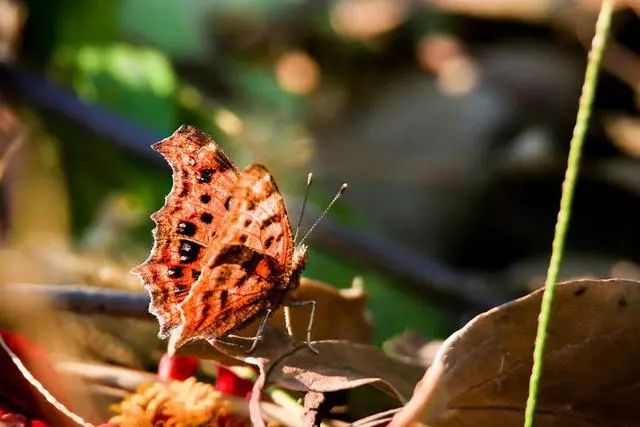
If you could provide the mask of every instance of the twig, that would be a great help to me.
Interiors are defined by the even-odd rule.
[[[43,299],[57,308],[71,311],[76,313],[117,315],[154,320],[148,312],[149,297],[144,293],[138,293],[104,289],[79,285],[40,284],[18,283],[16,284],[8,284],[0,286],[0,294],[7,293],[11,295],[12,300],[19,301],[24,300],[29,301],[33,297]],[[27,297],[26,299],[20,297]]]
[[[66,90],[35,74],[15,65],[0,64],[0,83],[9,94],[17,94],[39,107],[72,120],[77,124],[90,130],[100,136],[116,143],[124,148],[132,150],[146,157],[158,158],[149,147],[154,142],[161,139],[161,135],[155,134],[144,127],[115,114],[111,114],[105,109],[99,106],[85,103],[79,99],[70,91]]]
[[[603,0],[589,57],[577,115],[576,123],[570,145],[570,150],[558,215],[552,247],[552,252],[541,305],[534,351],[533,356],[533,364],[529,387],[529,391],[525,413],[525,427],[532,427],[537,404],[539,385],[542,373],[544,352],[546,344],[547,332],[553,305],[555,286],[563,254],[564,244],[568,227],[574,191],[580,164],[581,153],[590,116],[593,102],[599,69],[610,24],[615,0]]]

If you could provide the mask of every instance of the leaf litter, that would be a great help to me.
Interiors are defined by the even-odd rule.
[[[407,401],[421,375],[421,369],[390,358],[373,346],[353,343],[337,340],[325,340],[311,342],[320,353],[314,354],[305,343],[294,344],[282,330],[267,327],[264,331],[261,341],[251,354],[246,354],[246,342],[240,341],[225,343],[218,341],[212,343],[216,349],[242,362],[256,366],[260,370],[254,386],[251,398],[251,408],[252,422],[258,426],[264,425],[259,408],[259,401],[262,391],[269,385],[275,385],[290,390],[322,393],[348,389],[366,385],[372,385],[395,397],[402,403]]]

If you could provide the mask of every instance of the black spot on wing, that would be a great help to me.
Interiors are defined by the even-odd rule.
[[[178,224],[177,229],[177,233],[183,235],[191,237],[192,236],[196,233],[197,229],[197,227],[193,223],[186,221],[182,221]]]
[[[226,263],[227,267],[220,267],[218,271],[216,279],[218,283],[223,283],[227,287],[237,287],[241,285],[246,281],[247,277],[246,271],[241,274],[237,274],[237,270],[235,268],[228,266],[230,265]],[[233,277],[233,283],[231,280]]]
[[[274,222],[279,218],[279,215],[275,213],[269,217],[261,224],[261,228],[266,228]]]
[[[181,263],[191,263],[197,260],[202,246],[192,241],[184,239],[179,240],[180,244],[178,251],[180,258],[179,258]]]
[[[220,291],[219,300],[220,308],[223,309],[227,305],[228,291],[229,290],[224,289]]]
[[[264,255],[256,252],[254,252],[252,257],[244,261],[241,265],[242,269],[246,271],[248,274],[253,273],[256,269],[257,265],[264,259]]]
[[[200,220],[205,223],[207,224],[211,224],[213,220],[213,215],[207,212],[204,213],[200,215]]]
[[[209,203],[211,200],[211,196],[208,194],[202,194],[200,197],[200,201],[205,204]]]
[[[216,266],[227,264],[232,264],[241,265],[255,256],[256,254],[259,255],[256,251],[246,246],[240,245],[232,245],[225,248],[216,256],[215,265]]]
[[[180,267],[172,267],[167,270],[167,273],[170,278],[174,278],[174,279],[183,277],[183,269]]]
[[[217,171],[213,168],[206,168],[199,171],[198,182],[203,183],[210,183],[214,174]]]

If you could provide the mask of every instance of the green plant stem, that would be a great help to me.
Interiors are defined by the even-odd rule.
[[[614,3],[614,0],[603,0],[597,22],[582,89],[576,121],[571,141],[567,167],[563,184],[559,211],[556,224],[551,256],[538,321],[538,325],[533,358],[533,365],[530,379],[528,399],[525,411],[525,427],[532,427],[534,423],[534,416],[536,409],[539,385],[543,366],[543,357],[546,345],[547,331],[553,305],[555,286],[563,254],[564,245],[569,222],[574,191],[579,168],[582,149],[591,112],[598,74],[604,48],[609,30]]]

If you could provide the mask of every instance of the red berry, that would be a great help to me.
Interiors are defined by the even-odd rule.
[[[222,365],[220,365],[218,369],[218,374],[216,378],[215,389],[225,394],[230,394],[242,397],[248,397],[250,394],[254,384],[248,380],[238,376],[230,369]]]
[[[175,355],[171,356],[167,354],[164,354],[158,366],[158,377],[162,380],[184,380],[196,374],[198,366],[198,358],[193,356]]]

